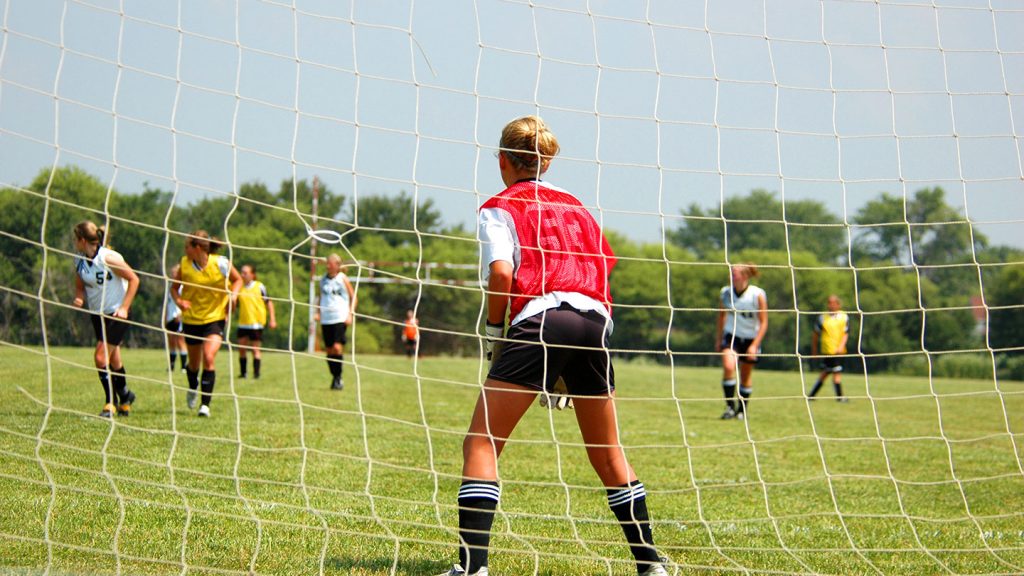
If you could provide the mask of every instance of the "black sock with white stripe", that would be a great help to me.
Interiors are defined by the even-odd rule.
[[[653,541],[646,502],[646,492],[643,485],[638,479],[626,485],[607,489],[609,507],[615,515],[623,530],[637,564],[637,573],[642,573],[651,565],[661,561],[653,545]]]
[[[481,567],[487,566],[490,534],[496,507],[500,498],[500,489],[498,483],[493,481],[463,481],[459,491],[458,501],[459,509],[459,534],[461,542],[458,562],[469,575],[475,574]]]
[[[738,404],[740,413],[746,414],[748,405],[752,394],[752,387],[741,386],[740,385],[739,389],[740,400]]]
[[[736,390],[737,382],[735,379],[726,379],[722,381],[723,395],[727,405],[731,410],[736,410],[735,394]]]

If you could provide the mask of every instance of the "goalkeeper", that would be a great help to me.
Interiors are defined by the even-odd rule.
[[[655,576],[667,574],[653,545],[644,489],[627,460],[618,436],[614,376],[608,348],[612,327],[608,275],[617,261],[595,220],[577,198],[540,179],[559,150],[556,138],[539,117],[527,116],[510,122],[502,131],[498,164],[506,190],[484,203],[479,213],[479,230],[487,288],[487,351],[490,356],[498,339],[507,338],[501,355],[493,365],[478,399],[463,446],[464,462],[458,499],[460,544],[459,561],[446,575],[487,575],[489,535],[500,494],[497,462],[505,443],[539,392],[550,392],[561,375],[575,401],[575,413],[590,461],[607,491],[608,504],[621,525],[641,575]],[[507,335],[503,335],[507,308],[511,320]]]

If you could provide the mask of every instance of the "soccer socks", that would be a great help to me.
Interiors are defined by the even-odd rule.
[[[188,385],[190,390],[197,390],[200,384],[199,381],[199,374],[198,370],[194,371],[190,369],[186,368],[186,374]]]
[[[108,404],[112,403],[112,390],[108,376],[108,367],[97,368],[99,380],[103,389],[105,397],[105,403]]]
[[[649,518],[646,502],[646,492],[642,483],[638,479],[626,485],[607,489],[608,506],[619,521],[632,553],[637,563],[637,572],[641,573],[648,569],[650,565],[661,561],[653,545],[653,538],[650,527]]]
[[[212,394],[215,384],[216,374],[215,370],[204,370],[202,376],[200,383],[201,389],[201,404],[208,407],[212,398]]]
[[[239,359],[240,369],[240,377],[245,378],[247,374],[247,357],[241,355]]]
[[[343,355],[333,355],[327,354],[327,361],[330,372],[335,378],[339,378],[342,376],[343,360]]]
[[[727,405],[731,410],[736,410],[735,393],[737,384],[735,379],[722,380],[723,394],[726,400]]]
[[[123,366],[118,369],[111,369],[111,378],[114,392],[120,404],[127,397],[128,391],[126,379],[126,372]]]
[[[260,378],[261,359],[259,358],[254,358],[253,361],[254,378]]]
[[[750,400],[752,392],[752,387],[740,386],[739,389],[740,400],[739,403],[739,412],[745,414],[747,410],[747,406]]]
[[[490,534],[496,507],[500,498],[500,489],[498,483],[493,481],[463,481],[460,487],[458,498],[459,514],[459,534],[461,542],[459,554],[459,563],[467,574],[474,574],[482,567],[487,566]]]
[[[815,383],[811,390],[808,394],[809,397],[814,397],[819,391],[823,384],[824,378],[819,378]]]
[[[836,397],[838,398],[842,398],[843,396],[842,386],[841,382],[834,382],[833,384]]]
[[[169,354],[169,364],[170,370],[174,371],[175,365],[175,359],[177,355],[177,351],[170,351]]]

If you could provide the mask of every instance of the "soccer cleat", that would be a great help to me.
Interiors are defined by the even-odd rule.
[[[836,398],[837,402],[842,403],[848,403],[849,401],[850,400],[846,397],[842,396]]]
[[[131,414],[132,405],[136,399],[136,394],[128,389],[120,400],[120,404],[117,408],[118,415],[127,416]]]
[[[331,389],[334,390],[340,391],[344,389],[344,385],[343,381],[341,377],[336,377],[332,380]]]
[[[186,397],[187,405],[190,410],[195,408],[197,403],[198,395],[197,391],[191,389],[187,391]]]
[[[720,419],[725,420],[736,418],[737,414],[735,410],[731,407],[727,407],[727,408],[720,417]]]
[[[110,418],[114,415],[115,409],[114,404],[108,403],[104,405],[102,410],[99,414],[100,417],[105,418]]]
[[[448,571],[438,576],[469,576],[465,571],[460,565],[456,564]],[[488,568],[486,567],[481,567],[471,576],[489,576]]]
[[[745,412],[738,412],[735,416],[736,419],[741,421],[745,420]]]
[[[667,558],[662,558],[660,563],[651,565],[643,572],[638,576],[668,576],[669,574],[668,570],[665,568],[663,563],[667,562]]]
[[[197,416],[202,417],[210,417],[210,410],[208,406],[209,405],[203,405],[199,408]]]

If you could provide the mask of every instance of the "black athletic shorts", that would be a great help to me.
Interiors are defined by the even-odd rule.
[[[103,341],[110,346],[119,346],[122,342],[125,335],[130,325],[122,319],[116,318],[110,315],[103,315],[92,313],[90,317],[95,337],[97,342]]]
[[[237,335],[239,339],[243,338],[247,338],[252,341],[262,341],[263,329],[245,328],[238,328]]]
[[[164,327],[167,332],[171,334],[175,334],[183,332],[183,325],[180,319],[178,320],[172,320],[165,323]]]
[[[322,335],[325,347],[331,347],[336,343],[347,344],[347,324],[343,322],[339,323],[333,324],[322,324]]]
[[[827,356],[822,360],[821,367],[822,371],[838,373],[843,371],[843,356]]]
[[[739,356],[739,360],[746,363],[755,364],[759,361],[759,357],[751,359],[746,355],[754,339],[749,339],[739,338],[730,333],[725,333],[720,344],[722,349],[733,349]],[[757,351],[759,356],[761,351],[760,346]]]
[[[225,330],[225,320],[220,320],[204,324],[193,324],[183,323],[183,331],[187,345],[198,345],[204,343],[208,336],[218,335],[223,338]]]
[[[613,367],[608,350],[607,320],[597,311],[581,312],[564,303],[561,307],[547,310],[510,327],[499,358],[490,369],[489,378],[538,390],[552,390],[559,377],[563,378],[570,395],[583,396],[609,395],[615,388]]]

